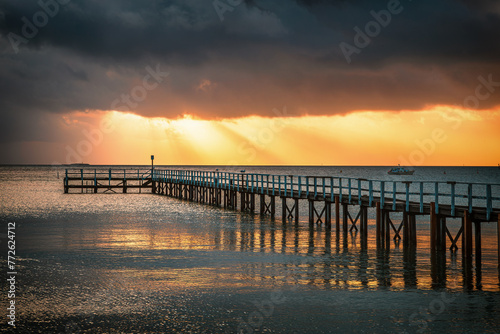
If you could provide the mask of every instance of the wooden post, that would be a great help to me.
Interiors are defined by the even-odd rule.
[[[270,196],[271,206],[271,219],[274,220],[275,218],[275,196]]]
[[[498,268],[500,268],[500,214],[498,214],[497,221],[497,243],[498,259],[497,257],[498,263]]]
[[[281,197],[282,201],[282,222],[285,223],[287,219],[287,206],[286,197]]]
[[[314,223],[314,216],[315,218],[314,211],[314,202],[313,200],[309,200],[309,223],[310,227],[312,227]]]
[[[325,225],[327,229],[331,229],[331,203],[328,201],[326,201],[324,202],[325,206]]]
[[[408,214],[406,210],[406,208],[403,212],[403,246],[405,247],[409,245],[409,223]]]
[[[436,227],[435,242],[436,250],[442,250],[442,217],[438,214],[436,214]]]
[[[376,202],[376,238],[377,246],[381,245],[380,244],[381,238],[381,213],[380,202]]]
[[[463,230],[461,238],[462,254],[462,260],[466,259],[465,258],[465,223],[465,214],[461,219],[461,227]]]
[[[417,245],[417,238],[416,221],[416,215],[411,215],[411,233],[412,231],[411,240],[412,244],[415,248]]]
[[[65,171],[64,186],[64,193],[68,193],[69,187],[68,172],[67,168]]]
[[[476,268],[480,268],[481,266],[481,259],[482,255],[481,248],[481,222],[477,221],[475,223],[475,254]]]
[[[367,248],[368,230],[368,207],[364,206],[360,206],[361,213],[360,217],[361,229],[361,247],[366,249]]]
[[[430,244],[431,252],[433,252],[436,250],[436,246],[437,224],[437,219],[435,211],[435,203],[431,201],[430,206]]]
[[[359,212],[359,221],[360,235],[360,239],[362,239],[364,235],[364,222],[363,224],[364,218],[364,209],[362,205],[360,205]]]
[[[468,259],[472,258],[472,251],[473,247],[472,242],[473,242],[472,237],[472,221],[469,213],[466,209],[464,212],[464,230],[463,235],[465,246],[464,245],[465,258]]]
[[[338,195],[336,196],[335,197],[335,216],[336,230],[336,234],[338,238],[338,236],[340,232],[340,200]]]
[[[391,235],[390,231],[391,231],[390,219],[389,215],[390,211],[384,211],[385,238],[385,248],[389,250],[390,249],[391,239]]]
[[[472,236],[472,221],[470,213],[466,209],[464,212],[464,228],[462,237],[464,246],[463,249],[463,259],[464,281],[464,286],[467,286],[467,288],[472,288],[472,282],[473,278],[472,271],[472,252],[473,248],[472,241],[473,243]]]
[[[347,235],[348,231],[348,205],[344,203],[342,204],[343,210],[342,208],[343,214],[343,231],[344,235]]]
[[[327,229],[331,229],[332,227],[332,203],[327,201],[325,201],[325,226]]]
[[[444,251],[446,250],[446,236],[447,238],[446,231],[446,217],[441,217],[440,221],[440,225],[439,246],[439,250]]]
[[[382,207],[380,214],[380,244],[382,248],[385,248],[386,234],[386,226],[385,211]]]
[[[367,239],[368,233],[368,207],[364,207],[364,218],[365,232],[365,236]]]
[[[297,197],[295,200],[295,224],[298,224],[299,222],[299,200]]]
[[[260,194],[260,215],[264,215],[265,209],[265,196],[264,194]]]
[[[250,204],[250,209],[251,213],[254,213],[255,211],[255,194],[253,193],[251,193]]]

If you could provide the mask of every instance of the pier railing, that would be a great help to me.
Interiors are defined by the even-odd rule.
[[[379,201],[382,206],[391,204],[394,211],[397,204],[404,203],[408,212],[410,205],[418,204],[420,213],[424,213],[424,206],[434,201],[437,214],[442,204],[450,207],[452,217],[458,208],[464,208],[471,212],[478,209],[486,212],[486,218],[489,220],[494,210],[498,211],[500,207],[500,184],[492,183],[475,183],[432,181],[400,181],[372,180],[359,178],[320,176],[278,175],[254,173],[238,173],[214,171],[181,170],[165,169],[154,169],[152,180],[158,181],[239,191],[246,191],[259,194],[334,201],[335,196],[339,196],[341,202],[346,199],[352,204],[361,204],[362,198],[368,201],[368,205],[372,207],[374,200]]]
[[[115,192],[116,189],[121,188],[125,194],[129,188],[152,188],[151,169],[142,169],[138,168],[132,169],[120,169],[114,168],[102,169],[104,168],[97,169],[83,168],[81,169],[66,169],[64,180],[64,189],[65,193],[69,193],[69,189],[79,189],[82,193],[90,191],[91,192],[98,193],[99,189],[107,191]]]
[[[65,178],[74,180],[78,179],[87,180],[95,178],[100,180],[108,178],[110,181],[114,179],[127,180],[145,180],[151,177],[151,169],[119,169],[115,168],[101,169],[90,169],[65,169]]]

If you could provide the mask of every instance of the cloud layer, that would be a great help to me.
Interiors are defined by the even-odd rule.
[[[0,110],[2,117],[0,136],[2,142],[24,140],[52,140],[50,115],[79,111],[109,110],[118,105],[113,102],[141,86],[148,67],[161,69],[170,73],[164,81],[132,104],[118,106],[141,115],[174,118],[187,113],[203,119],[240,117],[250,115],[273,116],[272,109],[286,104],[291,115],[329,115],[346,113],[357,110],[418,110],[436,104],[460,105],[479,85],[478,77],[492,74],[494,82],[500,82],[500,5],[494,0],[397,1],[259,0],[243,1],[237,6],[238,1],[157,0],[153,1],[77,1],[59,0],[23,1],[7,0],[0,3]],[[487,99],[481,100],[477,107],[482,110],[500,104],[500,94],[493,94]],[[343,42],[357,48],[349,64],[340,46]],[[356,26],[365,34],[363,48],[356,44]],[[391,8],[398,8],[384,23],[375,24]],[[35,27],[36,33],[27,26],[27,21]],[[225,5],[216,9],[214,3]]]

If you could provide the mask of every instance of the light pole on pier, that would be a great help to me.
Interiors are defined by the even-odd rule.
[[[151,155],[151,174],[153,171],[154,167],[153,163],[154,159],[154,155]]]

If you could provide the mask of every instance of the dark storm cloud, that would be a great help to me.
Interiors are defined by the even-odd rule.
[[[14,35],[23,37],[24,18],[31,22],[42,9],[37,1],[11,1],[0,3],[0,109],[2,116],[0,141],[48,138],[49,125],[39,124],[40,115],[80,110],[110,109],[114,100],[130,90],[147,74],[146,67],[159,65],[171,73],[168,79],[132,110],[141,115],[175,117],[185,112],[194,112],[201,117],[235,117],[251,114],[271,115],[272,108],[287,105],[294,114],[336,114],[361,109],[380,110],[418,109],[428,104],[460,104],[466,96],[474,92],[479,76],[491,74],[499,81],[500,37],[500,8],[496,1],[449,0],[445,1],[401,1],[402,10],[359,52],[351,55],[352,60],[349,65],[339,45],[344,42],[354,46],[355,26],[363,30],[366,24],[374,19],[372,13],[387,9],[389,1],[346,0],[246,1],[224,12],[222,22],[211,1],[180,0],[162,1],[59,1],[57,11],[35,35],[19,43],[19,52],[15,53],[11,42]],[[482,102],[479,108],[487,108],[500,103],[499,93]],[[22,126],[31,120],[38,120],[36,125]],[[56,0],[43,0],[45,4],[54,4]]]

